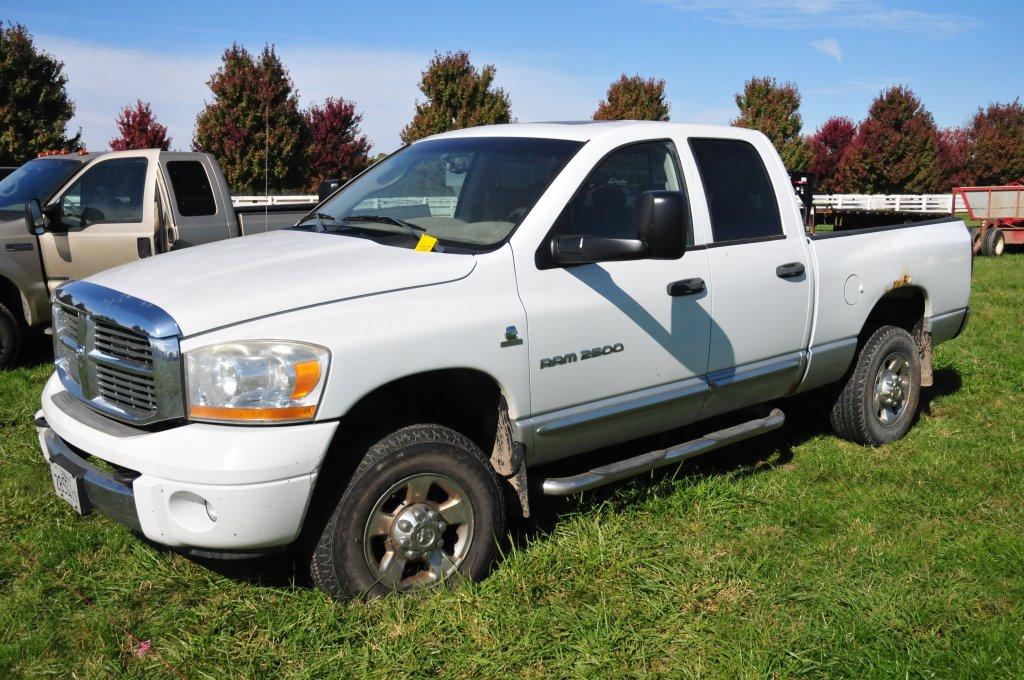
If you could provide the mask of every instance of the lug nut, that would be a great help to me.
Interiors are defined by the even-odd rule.
[[[412,528],[412,524],[407,520],[403,519],[398,522],[397,526],[400,530],[404,532],[409,532]]]
[[[414,518],[417,522],[422,521],[424,517],[424,513],[422,509],[418,509],[413,512],[413,516]]]
[[[437,527],[439,532],[443,532],[447,529],[447,525],[444,521],[440,521],[439,523],[438,521]]]
[[[402,548],[406,548],[409,544],[410,542],[408,537],[401,537],[397,542],[398,546]]]
[[[434,521],[438,518],[438,514],[435,510],[430,510],[427,514],[427,519],[430,521]]]
[[[406,559],[411,560],[415,559],[418,557],[418,553],[414,550],[407,550],[404,554],[406,558]]]
[[[443,539],[440,538],[436,541],[435,546],[439,549],[444,547],[444,543]]]

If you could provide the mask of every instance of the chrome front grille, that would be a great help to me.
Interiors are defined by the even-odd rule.
[[[177,326],[163,310],[136,298],[85,282],[74,282],[58,288],[54,310],[54,337],[56,370],[66,389],[94,409],[119,420],[135,424],[148,424],[182,417],[184,413]]]

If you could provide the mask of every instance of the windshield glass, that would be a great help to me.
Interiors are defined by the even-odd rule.
[[[58,187],[83,165],[83,160],[47,158],[46,159],[36,159],[28,162],[0,181],[0,219],[14,219],[23,216],[25,203],[34,198],[45,202]]]
[[[488,247],[502,242],[521,222],[558,173],[581,146],[582,142],[550,139],[478,137],[432,140],[413,144],[379,163],[347,186],[337,195],[318,208],[320,230],[335,231],[349,226],[412,235],[422,230],[441,240],[476,247]],[[304,226],[317,219],[312,216],[303,221]]]

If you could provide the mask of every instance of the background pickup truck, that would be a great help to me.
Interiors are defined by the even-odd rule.
[[[958,335],[967,318],[972,258],[968,230],[956,219],[806,237],[784,164],[765,136],[751,130],[649,122],[484,126],[427,138],[386,159],[336,192],[295,228],[161,256],[59,287],[55,307],[56,372],[46,386],[36,424],[57,492],[80,512],[101,511],[159,543],[207,555],[252,554],[294,545],[308,561],[314,581],[332,595],[375,594],[437,585],[457,573],[479,579],[497,554],[508,513],[529,514],[530,489],[557,495],[583,491],[773,430],[785,423],[779,399],[825,385],[820,401],[840,437],[875,446],[902,436],[914,420],[921,386],[931,380],[931,347]],[[610,445],[672,430],[641,456]]]
[[[81,279],[99,271],[166,251],[252,233],[264,232],[293,224],[315,204],[309,202],[235,207],[218,162],[210,154],[144,151],[52,155],[29,161],[0,182],[0,369],[11,361],[17,352],[24,328],[50,325],[50,292],[64,281]],[[43,204],[37,230],[26,231],[25,210],[32,198]]]

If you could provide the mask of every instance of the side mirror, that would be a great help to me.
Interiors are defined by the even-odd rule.
[[[553,261],[559,264],[573,264],[644,259],[677,259],[685,253],[686,239],[686,211],[684,194],[678,191],[655,190],[639,194],[636,209],[636,239],[623,239],[581,235],[560,235],[553,238],[551,244],[551,256]]]
[[[341,186],[341,180],[334,178],[329,178],[320,183],[318,190],[318,201],[322,202],[336,190]]]
[[[48,225],[46,216],[44,216],[40,203],[37,199],[31,199],[25,203],[25,220],[27,231],[34,236],[39,236],[46,232]]]

